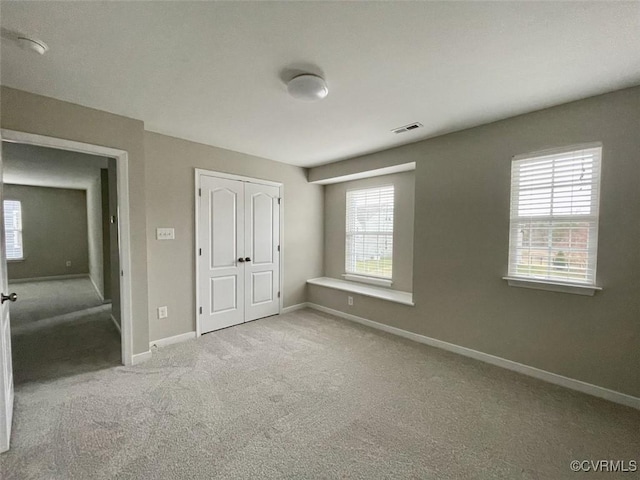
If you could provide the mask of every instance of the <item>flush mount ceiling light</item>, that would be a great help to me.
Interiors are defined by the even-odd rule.
[[[49,49],[48,45],[41,40],[31,35],[20,32],[7,29],[3,27],[0,27],[0,35],[3,40],[6,40],[20,47],[25,50],[35,52],[43,56]]]
[[[16,40],[20,47],[26,50],[33,51],[43,56],[49,49],[46,43],[40,40],[33,38],[25,36],[18,36]]]
[[[310,102],[317,101],[325,98],[328,94],[328,87],[324,79],[318,76],[311,74],[303,74],[295,77],[288,82],[287,87],[288,93],[293,97],[299,100]]]

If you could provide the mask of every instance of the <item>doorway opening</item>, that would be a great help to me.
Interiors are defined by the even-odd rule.
[[[17,302],[11,305],[11,330],[17,341],[26,341],[25,346],[40,346],[50,351],[55,336],[43,344],[30,332],[37,332],[40,327],[50,327],[60,337],[56,346],[61,350],[67,342],[67,352],[61,359],[60,374],[69,373],[119,364],[132,365],[129,215],[128,192],[128,155],[125,151],[49,137],[2,129],[2,140],[4,170],[3,175],[5,199],[12,200],[20,194],[40,207],[23,209],[21,222],[24,259],[20,262],[7,259],[8,284],[20,293]],[[35,219],[26,219],[27,210],[36,211],[36,217],[48,218],[47,222],[35,221],[35,244],[28,237],[33,235],[23,229]],[[51,193],[56,197],[67,197],[64,210],[56,209]],[[56,249],[53,236],[62,232],[66,242]],[[19,343],[13,347],[16,364],[20,360]],[[39,264],[45,274],[39,275],[32,267]],[[78,326],[83,324],[86,348],[81,348],[83,330]],[[37,353],[29,354],[30,362],[37,362]],[[81,205],[85,201],[83,231]],[[49,235],[44,230],[44,222],[52,229]],[[110,330],[111,334],[111,342],[103,335]],[[17,374],[20,365],[13,366]]]
[[[11,304],[10,320],[13,352],[13,375],[15,384],[39,382],[119,365],[121,361],[119,270],[117,242],[117,223],[109,220],[117,217],[117,176],[115,159],[105,157],[17,143],[3,142],[3,202],[8,284],[9,291],[16,294],[18,301]]]
[[[102,281],[102,302],[106,295],[111,297],[111,313],[119,314],[120,326],[120,359],[122,364],[129,365],[133,364],[132,342],[131,277],[128,167],[128,153],[122,150],[34,134],[2,129],[0,135],[2,143],[23,145],[109,158],[106,170],[111,166],[116,178],[111,183],[107,173],[107,184],[117,188],[115,195],[109,197],[114,206],[115,215],[109,215],[109,221],[117,226],[115,242],[110,234],[111,244],[109,249],[112,255],[109,259],[111,276],[108,283],[112,288],[107,292],[104,288],[105,276],[89,269],[88,279],[92,284]],[[14,294],[9,294],[8,285],[6,251],[7,247],[14,260],[29,256],[23,241],[24,212],[21,200],[14,200],[5,206],[9,217],[9,228],[1,228],[0,257],[0,291],[3,295],[0,310],[0,454],[9,448],[13,410],[14,388],[10,312],[9,304],[18,300]],[[58,228],[56,221],[67,217],[70,212],[65,208],[63,212],[57,211],[49,214],[47,221],[53,221],[54,228]],[[2,158],[0,154],[0,201],[3,193]],[[39,344],[41,351],[49,348],[45,335],[41,337],[46,340]],[[66,268],[74,267],[74,260],[66,258],[64,262]],[[93,259],[99,262],[100,252],[95,250]],[[0,218],[4,218],[5,204],[1,205]],[[114,276],[120,280],[114,291]],[[113,272],[114,259],[120,270]],[[99,202],[103,202],[101,182]],[[84,192],[85,200],[88,206],[88,193]],[[4,241],[6,231],[9,242]],[[100,232],[100,227],[96,227],[94,232]],[[37,282],[42,278],[30,278]],[[105,177],[101,169],[101,180]],[[82,254],[78,261],[82,264]],[[65,253],[71,256],[72,250]],[[102,250],[102,262],[105,257]],[[46,246],[39,249],[47,250]]]

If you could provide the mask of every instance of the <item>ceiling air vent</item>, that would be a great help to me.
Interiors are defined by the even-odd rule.
[[[416,122],[411,124],[410,124],[397,128],[396,128],[391,131],[397,134],[403,133],[423,127],[422,123]]]

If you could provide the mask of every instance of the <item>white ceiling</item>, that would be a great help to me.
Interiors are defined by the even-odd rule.
[[[94,187],[100,179],[100,168],[107,168],[107,158],[80,153],[22,144],[2,142],[3,170],[3,182],[11,184],[87,190]]]
[[[302,166],[311,166],[363,154],[640,83],[640,2],[579,3],[575,2],[187,2],[50,2],[2,1],[2,27],[36,35],[49,44],[50,52],[43,57],[22,50],[7,40],[2,45],[2,84],[143,120],[145,129]],[[324,74],[330,88],[329,96],[319,103],[303,103],[288,97],[284,81],[297,70]],[[396,136],[389,130],[418,120],[425,128]]]

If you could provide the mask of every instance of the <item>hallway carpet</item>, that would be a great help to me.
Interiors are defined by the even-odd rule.
[[[26,282],[10,282],[9,289],[18,294],[18,301],[11,304],[11,323],[12,329],[27,327],[39,322],[82,310],[101,306],[103,303],[88,277],[79,278],[46,280]]]
[[[213,479],[278,478],[301,479],[339,478],[356,479],[400,478],[442,479],[558,479],[582,477],[570,470],[570,460],[640,460],[640,412],[456,355],[370,329],[311,310],[303,310],[215,332],[197,339],[157,350],[147,364],[94,371],[43,382],[25,383],[17,386],[12,449],[0,457],[1,479]],[[588,474],[589,478],[620,478],[613,474]]]
[[[120,334],[110,317],[111,313],[110,305],[59,316],[52,322],[39,322],[12,331],[12,344],[14,379],[16,386],[31,382],[46,382],[62,377],[74,376],[82,373],[105,369],[121,365],[121,351]]]

